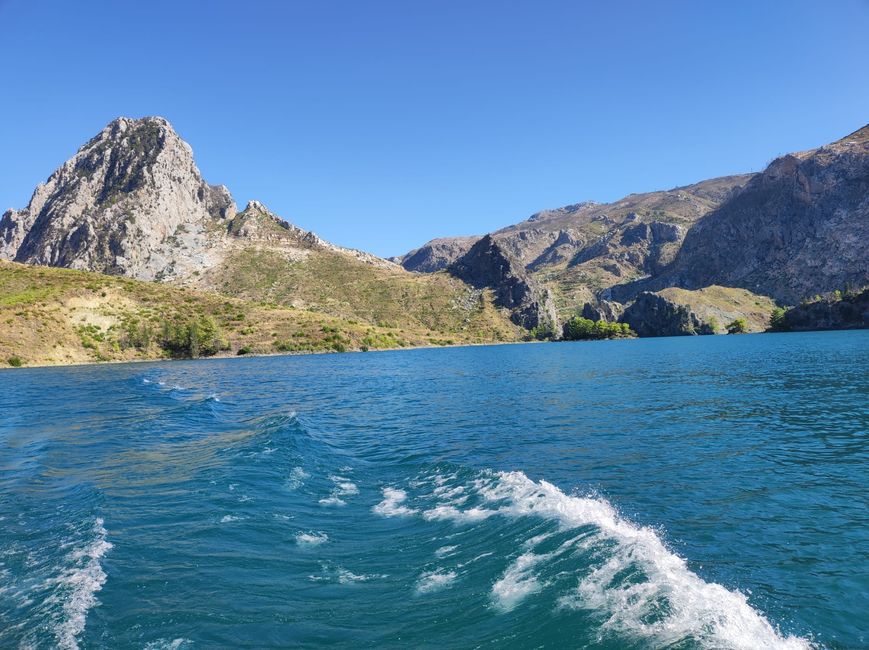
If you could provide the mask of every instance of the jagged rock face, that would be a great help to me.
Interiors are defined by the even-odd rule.
[[[554,326],[556,319],[552,298],[547,291],[538,287],[526,274],[522,266],[490,234],[479,240],[466,254],[449,267],[450,273],[477,288],[490,287],[495,295],[495,304],[510,310],[513,322],[527,328],[531,328],[541,325]]]
[[[869,289],[865,289],[854,295],[849,295],[837,300],[830,298],[812,302],[797,306],[785,313],[781,329],[793,331],[869,328]]]
[[[751,180],[742,191],[702,219],[689,231],[673,263],[659,277],[620,289],[616,292],[624,299],[639,290],[656,290],[669,285],[693,289],[715,284],[745,288],[792,305],[809,296],[841,288],[848,284],[859,286],[869,283],[869,126],[833,144],[801,154],[787,155],[774,161],[764,172]]]
[[[244,210],[235,215],[227,224],[227,232],[232,237],[245,240],[250,243],[267,244],[283,244],[294,242],[305,247],[316,247],[326,245],[323,241],[313,233],[302,229],[290,223],[273,212],[259,201],[253,200],[247,204]]]
[[[415,272],[430,273],[439,271],[447,268],[468,252],[473,245],[478,241],[480,237],[454,237],[434,239],[428,242],[421,247],[392,260],[402,265],[406,270]]]
[[[576,252],[585,246],[585,239],[577,232],[571,229],[558,230],[554,241],[528,265],[528,269],[532,271],[546,267],[556,265],[568,260],[572,257],[576,255]]]
[[[704,323],[687,307],[673,302],[659,295],[649,292],[643,292],[637,298],[634,303],[627,307],[621,317],[620,322],[626,323],[641,337],[674,336],[705,334],[713,334],[712,328]]]
[[[211,261],[205,243],[211,227],[223,227],[235,214],[235,204],[226,187],[205,184],[193,160],[192,150],[163,118],[150,117],[136,120],[120,118],[110,124],[36,189],[28,207],[20,212],[7,212],[0,224],[1,255],[19,262],[82,269],[129,276],[149,280],[188,274],[207,267]]]
[[[583,308],[581,313],[582,317],[595,321],[618,322],[624,310],[624,305],[614,302],[605,300],[601,300],[595,304],[588,302],[584,303]]]

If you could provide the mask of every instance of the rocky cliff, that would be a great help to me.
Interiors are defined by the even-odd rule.
[[[655,293],[643,292],[636,299],[624,312],[620,318],[620,322],[627,323],[636,334],[641,337],[694,335],[701,334],[715,334],[714,330],[700,319],[691,309]]]
[[[23,211],[7,211],[0,222],[0,257],[26,263],[92,270],[150,280],[194,273],[214,262],[206,245],[210,227],[222,228],[236,214],[235,204],[226,187],[206,184],[194,162],[191,149],[162,118],[152,117],[139,120],[116,119],[37,188],[28,206]]]
[[[843,295],[831,295],[799,305],[785,312],[775,328],[782,331],[796,331],[869,328],[869,287],[858,292],[850,292]]]
[[[488,287],[493,291],[496,305],[508,309],[514,322],[526,328],[542,326],[555,330],[557,319],[551,297],[546,289],[540,287],[526,274],[522,265],[491,236],[487,235],[475,243],[465,255],[460,258],[448,268],[449,273],[475,287],[481,288]]]
[[[431,240],[419,248],[391,260],[400,264],[406,269],[413,272],[430,273],[444,270],[468,252],[473,245],[481,238],[477,237],[452,237]]]
[[[252,201],[239,213],[227,188],[206,184],[194,162],[192,151],[164,118],[150,117],[139,119],[117,118],[38,187],[26,209],[6,212],[0,222],[0,257],[29,264],[73,268],[216,291],[240,298],[288,306],[355,321],[435,331],[442,339],[511,340],[519,335],[518,329],[491,301],[491,292],[477,289],[445,274],[436,276],[409,273],[396,264],[366,252],[337,246],[279,217],[259,201]]]
[[[745,288],[792,305],[813,294],[828,292],[849,285],[859,286],[869,282],[869,130],[868,126],[834,143],[811,151],[786,155],[773,161],[763,173],[751,179],[741,191],[697,222],[688,232],[674,261],[656,276],[615,289],[612,295],[624,300],[642,290],[655,290],[668,286],[695,289],[713,284]]]

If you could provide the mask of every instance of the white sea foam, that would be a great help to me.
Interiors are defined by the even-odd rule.
[[[428,520],[448,520],[465,523],[481,521],[499,513],[499,510],[492,510],[473,507],[465,510],[461,510],[453,505],[443,504],[427,510],[423,514],[424,518]]]
[[[333,494],[328,497],[321,498],[318,503],[324,506],[338,506],[338,507],[347,505],[345,501],[339,497]]]
[[[64,650],[74,650],[78,648],[78,637],[84,630],[88,611],[97,603],[96,593],[100,591],[107,578],[100,561],[107,551],[112,548],[112,544],[106,540],[107,534],[102,518],[97,518],[94,524],[92,541],[84,546],[74,548],[65,558],[65,564],[69,566],[57,577],[50,579],[47,586],[52,587],[52,593],[45,602],[51,605],[60,604],[62,615],[55,621],[54,630],[58,647]]]
[[[416,510],[408,508],[402,504],[407,498],[407,493],[403,490],[390,487],[383,487],[382,492],[384,498],[380,503],[374,506],[372,510],[377,514],[387,517],[404,516],[415,514]]]
[[[300,532],[295,535],[296,543],[301,546],[314,546],[322,544],[328,541],[328,536],[326,533],[314,531],[310,531],[308,532]]]
[[[193,647],[192,642],[188,639],[182,638],[170,639],[159,639],[149,643],[144,646],[144,650],[182,650],[188,647]]]
[[[333,494],[344,496],[354,495],[359,493],[358,487],[349,479],[345,477],[333,475],[329,477],[335,485],[333,492]]]
[[[291,471],[285,482],[285,487],[290,490],[297,490],[303,486],[305,480],[310,476],[302,467],[294,467]]]
[[[522,554],[512,563],[508,567],[501,578],[495,582],[492,588],[492,600],[496,607],[503,612],[507,612],[513,609],[528,596],[542,590],[544,586],[533,573],[533,567],[548,558],[544,555],[536,555],[530,551]]]
[[[239,521],[243,519],[244,518],[234,515],[225,515],[221,518],[220,523],[229,523]]]
[[[567,528],[594,525],[603,539],[617,542],[609,558],[580,581],[572,604],[608,613],[604,628],[650,639],[661,645],[673,644],[691,636],[707,646],[752,650],[759,648],[811,648],[806,640],[780,635],[764,616],[750,606],[745,595],[705,581],[689,570],[684,560],[670,551],[652,528],[637,526],[619,516],[606,500],[568,496],[546,481],[534,482],[520,472],[498,474],[497,481],[482,490],[485,499],[507,503],[501,509],[514,516],[535,515],[556,520]],[[638,567],[647,577],[646,581],[621,587],[615,579],[616,574],[632,566]],[[669,604],[669,614],[658,622],[649,623],[650,616],[663,599]],[[584,537],[583,546],[593,541]],[[561,602],[570,607],[569,597]]]
[[[491,473],[473,482],[475,495],[486,507],[475,506],[464,510],[443,502],[423,512],[425,519],[470,523],[496,515],[514,518],[531,516],[556,521],[563,530],[582,528],[586,530],[547,553],[536,553],[532,550],[543,538],[528,540],[525,551],[512,562],[492,588],[492,602],[501,611],[509,611],[531,595],[550,586],[535,573],[546,562],[565,553],[592,548],[597,549],[595,564],[586,574],[579,575],[576,589],[558,599],[561,607],[595,609],[604,616],[603,630],[646,640],[657,646],[676,645],[690,638],[707,647],[752,650],[760,648],[803,649],[813,647],[807,640],[780,634],[764,616],[750,605],[744,594],[704,580],[690,570],[684,560],[670,551],[653,529],[636,525],[621,517],[608,501],[600,498],[569,496],[547,481],[534,482],[521,472]],[[620,578],[626,570],[643,577],[628,583]],[[445,482],[434,480],[439,489]],[[412,509],[402,506],[408,514]]]
[[[441,590],[447,587],[453,583],[457,577],[456,571],[439,570],[426,572],[421,575],[416,586],[416,592],[419,594],[426,594]]]
[[[387,574],[356,574],[340,566],[327,563],[320,563],[324,573],[320,575],[309,575],[308,579],[313,582],[329,582],[341,584],[349,584],[387,578]]]
[[[435,552],[435,557],[442,558],[453,553],[458,547],[454,545],[445,546],[438,548]]]

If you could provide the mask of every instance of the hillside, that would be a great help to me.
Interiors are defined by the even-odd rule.
[[[869,282],[869,130],[868,126],[836,142],[810,151],[786,155],[773,161],[764,172],[752,178],[739,193],[700,220],[688,233],[674,261],[653,277],[615,289],[613,296],[621,300],[629,299],[638,292],[672,286],[694,289],[714,284],[743,288],[772,297],[787,304],[795,304],[812,295],[831,291],[847,285],[861,286]]]
[[[612,319],[626,307],[642,293],[666,290],[682,304],[693,304],[710,316],[745,312],[752,327],[760,327],[761,318],[743,294],[723,290],[739,289],[786,304],[795,304],[808,297],[847,285],[858,286],[869,283],[869,125],[829,145],[776,158],[762,173],[723,177],[665,191],[631,195],[610,204],[584,202],[542,212],[490,234],[496,245],[521,264],[533,283],[552,294],[559,318],[563,320],[589,305],[592,313],[609,313]],[[440,238],[396,260],[412,271],[430,271],[458,265],[474,244],[474,238]],[[690,297],[689,292],[714,287],[720,288]],[[714,309],[707,304],[714,293]]]
[[[394,323],[375,324],[303,310],[238,299],[213,293],[173,287],[163,284],[75,270],[30,266],[0,260],[0,367],[20,362],[24,365],[155,359],[189,355],[189,326],[196,326],[199,337],[197,344],[200,355],[233,355],[250,353],[317,352],[374,349],[516,340],[517,332],[489,308],[481,310],[481,317],[448,333]],[[482,296],[481,301],[488,304],[492,297]]]
[[[824,296],[817,296],[812,299],[783,312],[778,312],[771,323],[776,331],[801,331],[843,329],[862,329],[869,328],[869,286],[860,290],[856,289],[832,292]]]
[[[257,200],[239,211],[227,187],[207,184],[196,166],[191,149],[162,117],[114,120],[36,188],[26,209],[7,211],[0,220],[0,258],[31,265],[85,270],[199,291],[196,296],[219,294],[269,312],[312,313],[312,318],[346,322],[351,345],[361,346],[350,325],[399,330],[407,341],[443,340],[466,341],[517,340],[526,336],[558,336],[564,322],[576,314],[611,321],[626,318],[641,335],[713,330],[741,317],[753,331],[762,330],[775,303],[795,305],[811,295],[869,283],[869,126],[827,146],[777,158],[762,173],[720,177],[669,190],[629,195],[611,204],[584,202],[542,212],[482,237],[440,238],[392,261],[333,244],[275,214]],[[107,348],[100,355],[127,358]],[[123,354],[157,354],[151,349]],[[264,352],[274,346],[258,341]]]
[[[332,244],[274,214],[259,201],[251,201],[240,213],[227,187],[206,184],[195,164],[192,150],[162,117],[136,119],[120,118],[112,122],[36,189],[26,209],[7,211],[0,222],[0,257],[24,263],[87,270],[192,288],[218,291],[232,296],[313,311],[375,325],[385,323],[411,329],[431,329],[450,336],[457,332],[491,339],[517,337],[509,309],[495,309],[484,291],[444,274],[421,277],[377,256]]]

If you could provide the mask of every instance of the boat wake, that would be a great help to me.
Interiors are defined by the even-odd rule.
[[[750,603],[744,594],[704,580],[689,569],[684,559],[670,551],[655,530],[627,521],[606,499],[568,495],[546,481],[533,481],[521,472],[484,472],[469,479],[436,471],[420,477],[399,488],[393,485],[382,488],[383,500],[371,509],[382,517],[420,517],[431,522],[448,521],[458,524],[489,524],[490,518],[537,519],[554,524],[542,533],[516,540],[517,551],[491,588],[490,599],[495,612],[509,612],[536,594],[549,591],[559,610],[592,612],[599,622],[600,637],[629,638],[664,647],[698,643],[701,647],[755,650],[759,648],[792,649],[812,648],[808,640],[782,634]],[[456,576],[442,573],[422,576],[417,592],[433,591],[452,581]],[[568,567],[569,581],[563,578]]]

